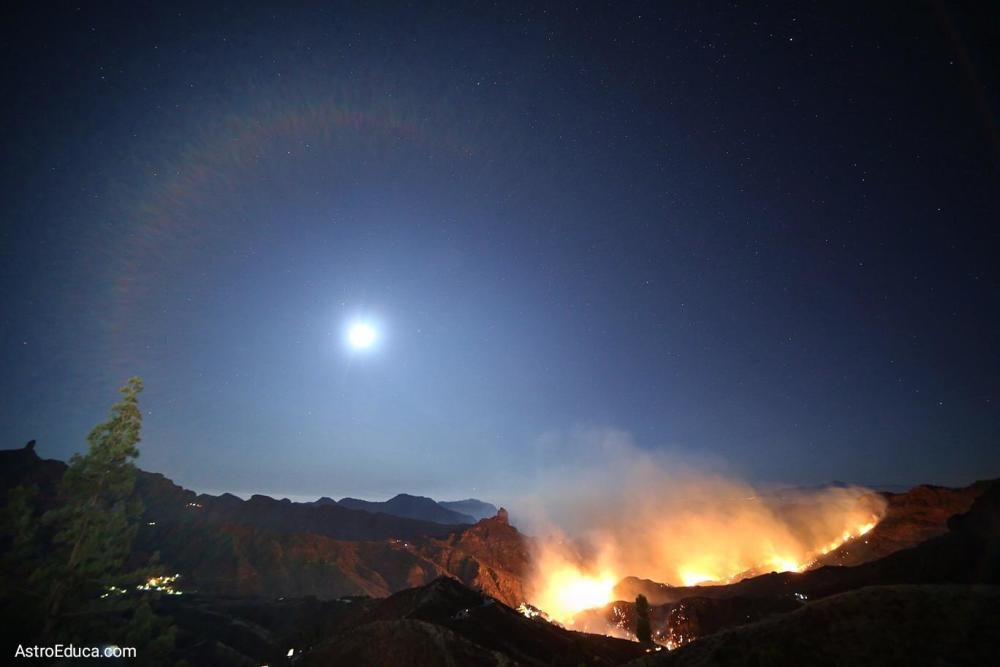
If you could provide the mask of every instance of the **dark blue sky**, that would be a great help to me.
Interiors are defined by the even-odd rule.
[[[42,454],[63,459],[78,449],[130,374],[146,380],[143,464],[193,488],[303,496],[383,496],[402,491],[450,496],[503,495],[510,480],[532,479],[551,461],[575,456],[573,433],[614,429],[629,433],[638,447],[723,466],[753,480],[809,484],[838,478],[863,483],[964,482],[1000,474],[998,103],[998,17],[935,3],[897,6],[725,3],[703,6],[619,3],[611,8],[471,3],[276,7],[87,3],[10,12],[4,22],[0,428],[10,448],[36,437]],[[382,338],[375,350],[352,354],[342,341],[344,324],[359,315],[377,322]]]

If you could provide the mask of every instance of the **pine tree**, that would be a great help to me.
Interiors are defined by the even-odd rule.
[[[42,549],[38,536],[38,518],[36,510],[37,487],[20,485],[9,490],[5,503],[0,511],[0,615],[5,621],[5,629],[11,637],[19,636],[30,640],[35,638],[44,619],[39,598],[33,586],[32,575],[38,570]]]
[[[39,583],[47,587],[44,636],[49,637],[62,614],[71,610],[79,610],[87,601],[99,598],[101,593],[121,581],[142,508],[134,493],[136,470],[134,462],[137,457],[142,419],[137,397],[143,388],[141,380],[133,376],[121,390],[123,398],[113,406],[110,419],[94,428],[88,436],[88,453],[73,455],[59,488],[59,506],[42,517],[54,530],[52,557],[46,559],[47,567],[38,574]]]
[[[652,637],[649,611],[649,605],[647,599],[644,595],[639,594],[635,601],[636,614],[637,618],[636,625],[636,637],[639,642],[648,643],[652,642]]]

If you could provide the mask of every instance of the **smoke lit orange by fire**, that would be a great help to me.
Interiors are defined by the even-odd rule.
[[[613,586],[628,575],[673,585],[690,586],[711,583],[724,583],[766,572],[804,571],[819,557],[870,531],[884,514],[884,499],[860,487],[841,487],[762,493],[745,483],[719,476],[670,469],[630,446],[611,448],[620,457],[597,470],[585,469],[573,485],[553,486],[542,501],[554,538],[540,538],[534,556],[535,571],[530,602],[559,622],[570,623],[577,612],[614,602]]]

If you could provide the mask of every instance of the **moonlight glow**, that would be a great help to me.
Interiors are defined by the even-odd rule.
[[[359,350],[368,349],[374,345],[378,338],[378,333],[372,325],[366,322],[357,321],[350,324],[348,328],[347,337],[347,341],[351,348]]]

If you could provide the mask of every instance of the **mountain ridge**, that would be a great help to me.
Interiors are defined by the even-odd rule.
[[[455,511],[428,497],[400,493],[385,501],[369,501],[348,497],[342,498],[336,502],[341,507],[375,513],[383,513],[395,516],[435,522],[447,525],[472,525],[478,520],[470,515]]]

